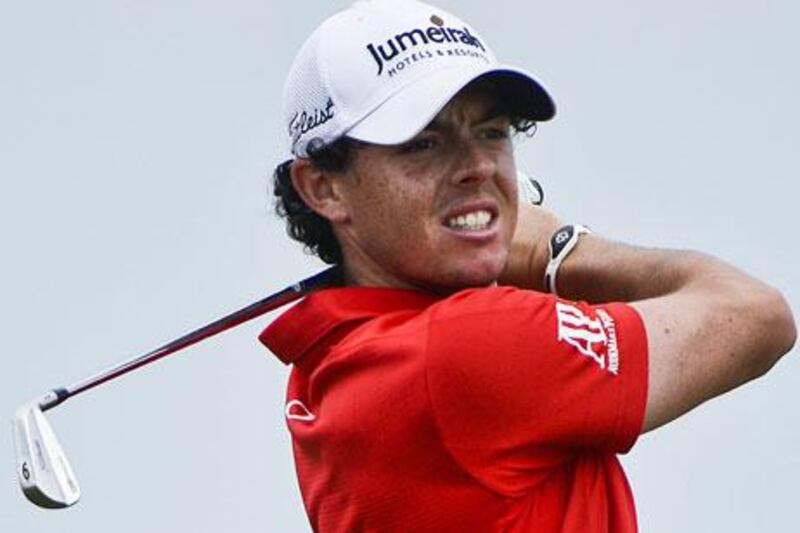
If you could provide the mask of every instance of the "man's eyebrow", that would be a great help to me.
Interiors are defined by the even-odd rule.
[[[476,121],[476,124],[479,124],[490,121],[499,117],[507,117],[508,113],[504,106],[497,104],[487,109],[480,119]]]
[[[485,123],[500,117],[504,117],[508,115],[507,110],[501,105],[497,104],[490,107],[476,120],[472,124],[477,125]],[[424,128],[423,131],[441,131],[446,129],[446,125],[442,123],[438,116]]]

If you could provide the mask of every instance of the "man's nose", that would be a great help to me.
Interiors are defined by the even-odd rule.
[[[478,185],[490,179],[496,172],[496,162],[490,151],[475,142],[466,142],[455,156],[458,158],[458,169],[453,175],[453,184],[463,186]]]

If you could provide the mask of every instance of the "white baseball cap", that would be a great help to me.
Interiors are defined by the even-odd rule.
[[[370,143],[388,145],[406,142],[422,131],[454,96],[472,81],[489,76],[496,80],[504,101],[513,105],[513,111],[523,117],[538,121],[550,120],[555,114],[554,103],[542,86],[525,70],[499,63],[485,42],[472,27],[446,11],[415,0],[358,0],[349,8],[327,19],[314,31],[298,52],[284,87],[284,113],[292,154],[302,157],[345,136]]]

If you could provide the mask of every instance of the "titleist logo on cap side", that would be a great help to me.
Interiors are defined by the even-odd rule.
[[[294,114],[289,122],[288,131],[292,141],[292,145],[295,145],[302,136],[307,133],[333,119],[335,115],[334,110],[335,103],[329,98],[323,108],[316,108],[310,111],[306,110],[299,111]]]
[[[435,25],[426,28],[414,28],[398,34],[386,40],[385,44],[369,43],[366,47],[378,67],[377,73],[378,77],[383,73],[385,64],[397,58],[400,53],[419,46],[433,43],[437,45],[446,45],[458,43],[486,51],[485,47],[478,38],[471,34],[466,26],[462,28],[442,27]]]

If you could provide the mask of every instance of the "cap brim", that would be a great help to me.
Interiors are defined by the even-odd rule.
[[[521,69],[508,66],[477,68],[460,66],[440,70],[410,84],[390,97],[344,134],[352,138],[374,144],[389,145],[400,144],[411,139],[426,127],[454,96],[471,83],[480,79],[491,78],[494,82],[502,101],[510,105],[509,111],[518,116],[536,121],[547,121],[555,115],[555,105],[550,96],[531,74]]]

